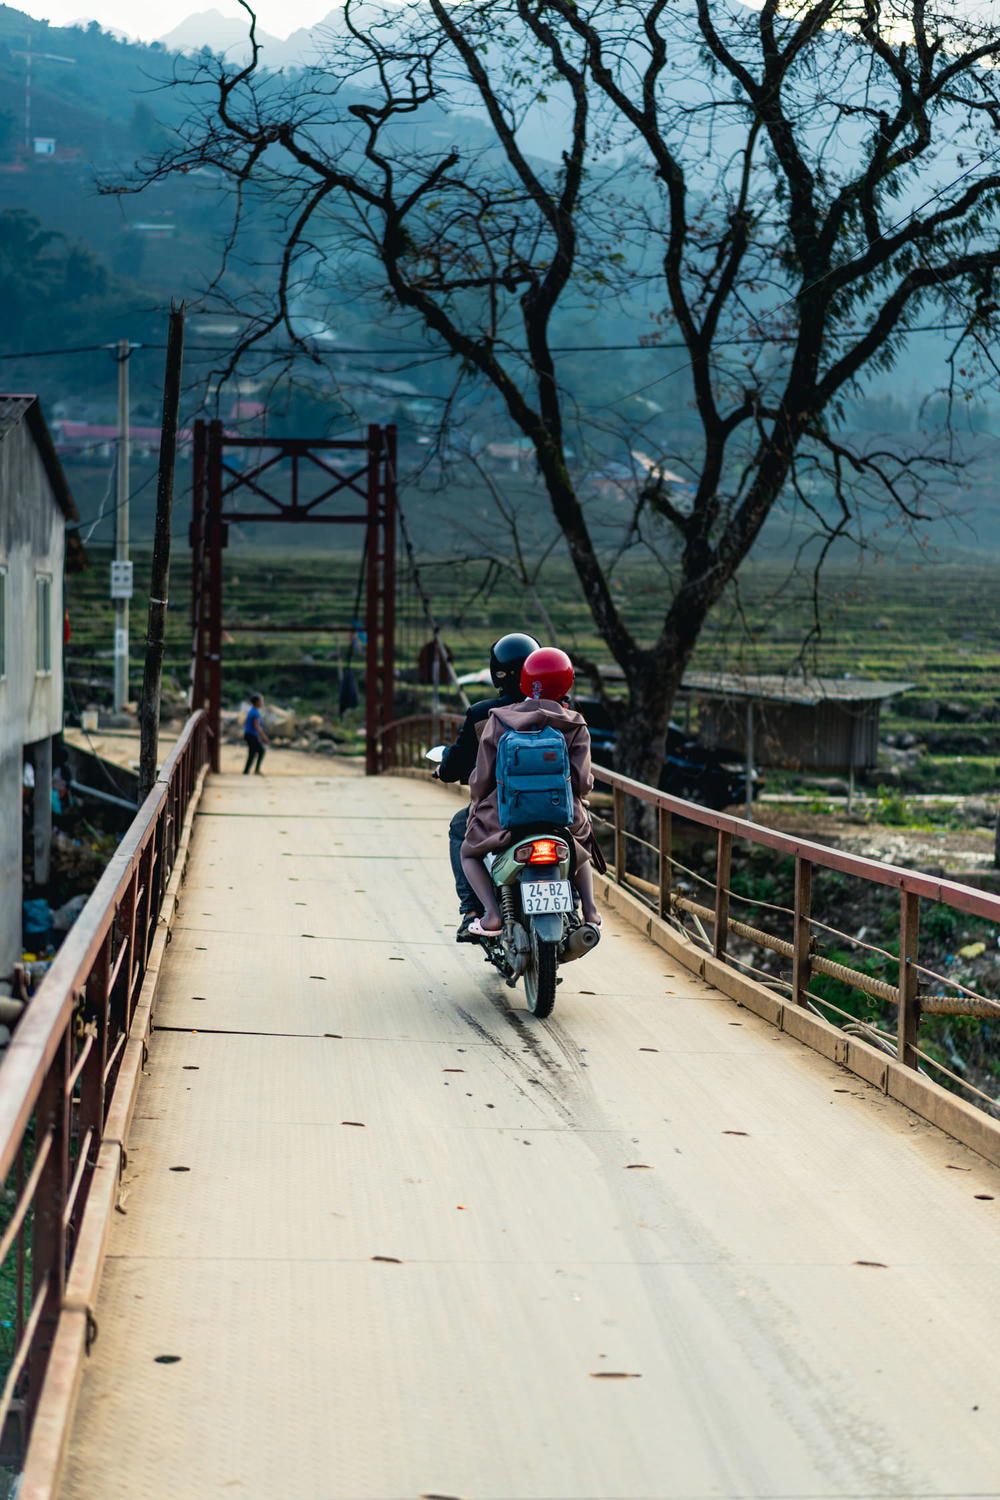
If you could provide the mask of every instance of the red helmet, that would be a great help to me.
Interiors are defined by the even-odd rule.
[[[526,697],[558,701],[569,693],[574,681],[574,673],[572,663],[568,655],[558,648],[544,647],[531,653],[526,659],[521,671],[520,686]]]

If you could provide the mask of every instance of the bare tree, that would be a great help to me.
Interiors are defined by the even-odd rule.
[[[954,330],[950,361],[938,354],[953,395],[977,363],[990,365],[1000,171],[1000,36],[958,6],[916,0],[768,0],[756,11],[722,0],[432,0],[380,12],[347,1],[342,35],[330,37],[323,63],[286,78],[265,71],[255,41],[246,67],[200,61],[193,82],[202,95],[182,144],[145,176],[209,165],[236,186],[238,211],[229,266],[238,252],[240,214],[270,212],[281,241],[271,277],[255,272],[260,299],[249,342],[283,330],[293,339],[301,289],[368,279],[426,338],[498,397],[511,423],[530,442],[544,489],[599,634],[624,672],[629,694],[618,765],[645,780],[656,780],[670,707],[705,620],[779,506],[800,507],[826,545],[858,534],[875,505],[898,527],[917,525],[934,502],[933,470],[962,461],[942,438],[926,451],[854,438],[844,420],[844,403],[902,356],[921,327]],[[663,583],[657,627],[641,639],[609,571],[619,553],[601,543],[602,503],[587,499],[569,451],[617,433],[634,453],[635,388],[594,404],[578,380],[569,388],[560,345],[575,309],[596,305],[646,315],[649,340],[677,346],[656,356],[647,386],[683,390],[691,412],[683,442],[651,418],[643,439],[655,462],[644,464],[621,534],[661,558]],[[666,463],[686,466],[686,489],[662,477]]]

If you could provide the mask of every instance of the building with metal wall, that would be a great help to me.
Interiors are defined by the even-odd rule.
[[[51,836],[52,745],[63,725],[63,588],[67,522],[79,519],[36,395],[0,395],[0,979],[10,979],[21,952],[21,915],[25,828],[32,844],[34,879],[40,885],[48,879]]]
[[[750,754],[760,765],[784,769],[850,773],[873,768],[877,762],[881,705],[914,684],[849,678],[792,677],[760,675],[686,673],[683,686],[698,703],[699,736],[707,746],[728,746]]]

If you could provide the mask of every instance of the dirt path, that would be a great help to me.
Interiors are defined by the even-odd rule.
[[[1000,886],[1000,872],[993,867],[994,833],[984,828],[949,829],[901,827],[858,820],[840,812],[820,813],[784,804],[758,804],[754,810],[754,821],[759,824],[893,864],[951,876],[956,879]]]

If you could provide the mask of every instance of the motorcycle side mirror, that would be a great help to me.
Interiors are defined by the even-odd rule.
[[[431,747],[425,754],[424,758],[435,764],[441,764],[447,747],[444,744]]]

